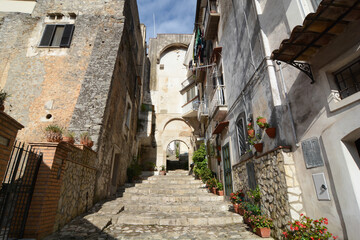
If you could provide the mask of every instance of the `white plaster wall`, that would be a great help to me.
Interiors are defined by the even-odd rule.
[[[36,4],[36,2],[35,0],[31,1],[22,1],[4,0],[0,0],[0,12],[15,12],[28,13],[32,13],[33,10]]]

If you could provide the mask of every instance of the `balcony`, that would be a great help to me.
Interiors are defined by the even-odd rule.
[[[199,103],[198,97],[195,97],[194,99],[182,106],[182,117],[188,118],[197,117],[198,113],[199,106],[200,102]]]
[[[220,19],[220,15],[217,10],[216,1],[214,0],[208,0],[208,3],[205,11],[204,22],[204,37],[206,40],[210,40],[214,39],[217,35],[219,21]]]
[[[198,121],[203,122],[208,118],[209,114],[208,107],[206,103],[202,101],[200,101],[198,113]]]
[[[227,106],[225,100],[225,86],[221,85],[219,85],[214,89],[210,104],[210,108],[209,115],[213,120],[217,121],[221,121],[226,117],[227,113]]]
[[[190,77],[181,83],[181,86],[182,88],[180,92],[183,94],[184,93],[191,87],[193,86],[193,84],[195,81],[193,76]]]

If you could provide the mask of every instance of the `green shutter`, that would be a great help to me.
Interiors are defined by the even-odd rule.
[[[70,47],[71,42],[74,29],[74,25],[72,24],[68,24],[64,26],[66,27],[65,28],[64,30],[62,39],[60,45],[60,47]]]
[[[56,28],[56,26],[54,25],[46,25],[45,30],[44,30],[42,38],[39,46],[50,46],[54,32]]]

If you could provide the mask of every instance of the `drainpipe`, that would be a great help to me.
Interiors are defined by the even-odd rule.
[[[280,75],[282,85],[285,97],[286,103],[287,106],[289,110],[288,111],[291,122],[291,124],[293,135],[295,140],[295,144],[297,147],[299,146],[297,138],[296,130],[295,129],[295,125],[293,117],[292,112],[290,105],[290,102],[288,97],[287,90],[284,79],[281,63],[280,61],[276,61],[277,65],[279,65]]]

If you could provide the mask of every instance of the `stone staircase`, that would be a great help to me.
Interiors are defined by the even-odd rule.
[[[196,180],[191,176],[189,176],[187,171],[179,170],[168,172],[166,176],[152,176],[138,184],[126,189],[123,195],[123,202],[125,210],[119,214],[116,224],[120,224],[137,225],[155,225],[178,226],[203,226],[242,223],[242,217],[228,210],[230,205],[224,201],[224,197],[209,193],[200,180]]]

